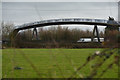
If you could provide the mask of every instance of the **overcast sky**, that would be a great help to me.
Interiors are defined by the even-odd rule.
[[[108,16],[111,16],[115,18],[115,20],[118,20],[118,6],[117,2],[3,2],[2,5],[2,20],[5,22],[12,22],[16,25],[24,24],[25,23],[37,21],[50,19],[61,18],[83,18],[100,19],[108,19]],[[6,1],[8,0],[4,0]],[[33,0],[29,0],[31,1]]]
[[[120,0],[0,0],[3,2],[118,2]]]

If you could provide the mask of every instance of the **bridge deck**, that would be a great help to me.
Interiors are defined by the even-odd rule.
[[[114,24],[108,23],[108,20],[98,19],[89,19],[75,18],[71,18],[67,19],[54,19],[48,20],[38,21],[30,23],[25,24],[18,26],[17,25],[15,29],[20,30],[32,28],[37,27],[42,27],[52,25],[56,25],[69,24],[79,24],[90,25],[94,25],[107,26],[118,26],[119,28],[120,24],[118,23],[119,24]]]

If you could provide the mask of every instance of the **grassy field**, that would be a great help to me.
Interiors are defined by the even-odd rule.
[[[87,57],[92,54],[96,51],[99,50],[103,50],[101,49],[3,49],[2,52],[2,66],[3,78],[66,78],[70,77],[75,70],[80,66],[85,63]],[[75,77],[85,77],[89,75],[92,70],[91,66],[93,65],[94,61],[93,61],[90,63],[81,70],[79,71]],[[114,78],[118,77],[118,68],[115,64],[113,67],[113,68],[108,70],[102,77],[105,78]],[[100,74],[102,70],[106,68],[107,64],[109,64],[112,60],[112,56],[111,58],[107,60],[103,66],[98,70],[98,74]],[[14,67],[17,66],[23,68],[20,70],[15,70]],[[97,77],[96,75],[95,77]]]

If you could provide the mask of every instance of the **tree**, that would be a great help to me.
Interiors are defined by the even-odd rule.
[[[2,40],[8,40],[9,38],[10,33],[12,32],[14,28],[14,24],[12,23],[6,23],[2,22],[1,24],[2,30]]]

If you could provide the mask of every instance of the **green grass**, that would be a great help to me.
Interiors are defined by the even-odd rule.
[[[101,49],[3,49],[2,52],[2,73],[3,78],[66,78],[70,77],[70,76],[75,70],[77,68],[83,64],[85,63],[87,57],[92,54],[96,51],[99,50],[103,50]],[[103,78],[114,78],[118,77],[118,68],[115,64],[113,67],[113,68],[108,70],[103,76]],[[80,70],[76,76],[77,77],[83,76],[84,77],[88,76],[92,70],[91,65],[93,65],[94,61],[93,61],[90,63],[81,70]],[[103,66],[98,70],[98,74],[100,74],[102,70],[104,70],[107,65],[114,59],[110,58],[112,59],[107,60]],[[24,68],[20,70],[14,70],[14,66],[18,66]],[[39,74],[38,76],[36,71],[38,71],[40,73],[40,77]],[[32,67],[31,65],[32,63]],[[22,55],[23,54],[25,55]]]

